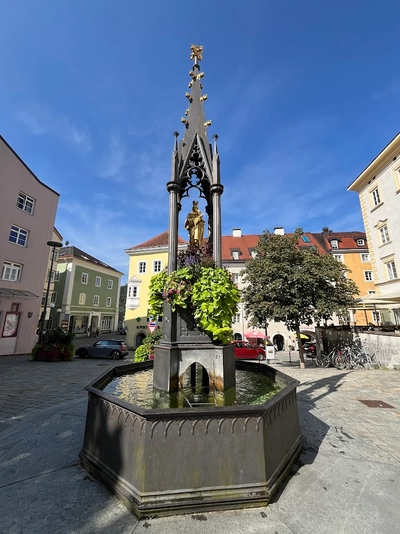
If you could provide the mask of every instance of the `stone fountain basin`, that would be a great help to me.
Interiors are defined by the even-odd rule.
[[[282,380],[286,385],[278,394],[263,404],[212,408],[156,409],[144,409],[126,402],[100,389],[114,377],[151,368],[153,361],[134,364],[117,366],[105,373],[85,388],[88,392],[88,404],[84,443],[80,456],[82,466],[103,483],[139,518],[266,505],[300,453],[302,442],[299,423],[296,388],[299,382],[268,365],[250,362],[237,362],[237,369],[259,369]]]

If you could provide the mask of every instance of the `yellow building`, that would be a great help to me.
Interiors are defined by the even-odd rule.
[[[125,317],[125,326],[127,327],[126,342],[129,347],[138,347],[142,342],[148,332],[148,293],[150,281],[152,277],[167,267],[168,261],[168,236],[169,232],[165,231],[157,236],[145,242],[125,250],[129,257],[129,270],[127,286],[127,293]],[[178,251],[186,248],[187,242],[178,237]],[[157,318],[151,319],[157,323]]]

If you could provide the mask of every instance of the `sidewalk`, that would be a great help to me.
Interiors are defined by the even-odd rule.
[[[76,359],[72,362],[30,362],[28,356],[0,356],[0,531],[5,534],[71,534],[157,533],[192,534],[211,532],[282,534],[394,534],[400,523],[398,500],[400,493],[400,371],[368,370],[345,372],[331,368],[320,369],[309,359],[305,371],[298,368],[298,355],[278,352],[276,362],[271,364],[299,380],[298,397],[301,426],[304,439],[304,450],[284,488],[268,507],[243,510],[185,515],[139,521],[105,489],[80,467],[78,456],[83,440],[87,398],[83,387],[116,363],[108,360]],[[393,407],[369,407],[359,400],[379,401]]]

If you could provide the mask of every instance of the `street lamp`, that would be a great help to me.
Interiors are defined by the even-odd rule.
[[[48,280],[45,299],[43,311],[41,317],[39,335],[39,343],[41,343],[43,339],[43,335],[45,323],[45,319],[47,308],[47,304],[49,296],[52,271],[56,248],[60,248],[64,245],[60,242],[54,241],[48,241],[47,244],[48,246],[52,247],[51,258],[50,270],[48,276]]]

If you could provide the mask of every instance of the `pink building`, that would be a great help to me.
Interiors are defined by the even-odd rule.
[[[50,249],[46,242],[52,240],[59,194],[41,182],[0,135],[0,270],[0,355],[29,353],[35,342],[35,336],[41,310],[41,301],[47,275]]]

